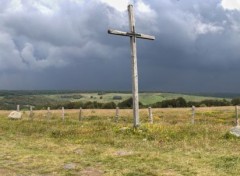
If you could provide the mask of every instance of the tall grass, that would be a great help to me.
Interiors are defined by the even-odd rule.
[[[9,120],[6,115],[10,112],[4,111],[0,112],[0,175],[87,175],[86,173],[94,175],[151,175],[155,176],[160,175],[240,175],[240,140],[228,133],[235,116],[233,107],[221,108],[207,108],[197,109],[196,116],[196,122],[193,126],[191,123],[191,109],[153,109],[154,124],[149,124],[148,119],[147,110],[140,110],[141,126],[137,129],[132,129],[132,115],[130,110],[121,110],[119,122],[115,124],[114,120],[115,110],[83,110],[83,121],[78,121],[78,110],[66,110],[65,121],[61,121],[61,111],[53,111],[50,120],[47,119],[45,111],[35,111],[33,119],[28,118],[28,112],[24,112],[23,120]],[[67,164],[73,164],[77,167],[70,169],[63,167]]]

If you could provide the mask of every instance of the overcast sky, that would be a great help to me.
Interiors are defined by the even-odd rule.
[[[137,0],[133,1],[123,0],[0,0],[0,89],[68,89],[91,90],[131,90],[131,66],[129,38],[106,34],[109,28],[117,29],[125,31],[129,30],[128,22],[127,5],[132,2],[135,11],[137,32],[156,36],[156,41],[137,40],[138,54],[139,89],[147,91],[204,92],[235,92],[240,93],[240,0]]]

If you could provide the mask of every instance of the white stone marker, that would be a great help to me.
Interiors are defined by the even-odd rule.
[[[152,109],[151,107],[148,108],[148,112],[149,116],[148,114],[149,118],[149,123],[152,124],[153,124],[153,120]]]
[[[193,125],[195,122],[195,106],[192,106],[192,121],[191,121]]]
[[[152,40],[156,39],[154,38],[156,37],[148,35],[137,33],[135,31],[135,20],[133,10],[133,5],[128,5],[129,22],[130,28],[130,32],[124,32],[116,30],[109,29],[108,32],[110,34],[118,35],[122,36],[126,36],[130,37],[131,49],[132,67],[132,87],[133,109],[133,113],[134,119],[133,123],[135,128],[139,126],[139,106],[138,87],[138,78],[137,61],[137,57],[136,38],[138,38]]]

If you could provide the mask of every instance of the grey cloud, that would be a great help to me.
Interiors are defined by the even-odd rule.
[[[0,1],[0,8],[0,89],[84,89],[131,90],[131,67],[129,38],[107,35],[107,29],[111,28],[128,31],[128,19],[127,12],[120,12],[96,0],[78,2],[62,0],[58,1],[52,14],[45,14],[41,12],[29,1],[22,1],[24,10],[13,13],[8,11],[10,1]],[[240,81],[237,81],[239,73],[238,65],[240,65],[239,54],[240,37],[238,33],[240,29],[239,19],[240,11],[225,11],[220,5],[219,0],[208,1],[174,0],[153,0],[149,1],[143,0],[150,8],[151,12],[146,12],[136,9],[136,25],[138,32],[156,35],[156,41],[144,41],[138,40],[138,58],[140,90],[149,90],[208,92],[239,92]],[[21,84],[19,80],[24,80]]]
[[[97,9],[97,4],[93,3],[87,4],[86,8],[80,7],[82,11],[79,11],[79,6],[74,6],[66,2],[62,4],[60,2],[60,11],[50,16],[33,10],[29,3],[22,5],[26,8],[30,6],[27,10],[3,16],[3,22],[11,38],[15,43],[16,47],[19,51],[19,54],[22,58],[23,63],[30,65],[32,64],[34,68],[39,66],[40,68],[50,66],[63,65],[58,63],[58,59],[62,63],[66,62],[70,64],[73,62],[71,57],[68,57],[68,53],[78,53],[78,59],[84,59],[89,54],[99,55],[101,57],[106,57],[107,53],[105,50],[110,51],[109,47],[101,44],[101,38],[98,34],[103,31],[101,26],[102,19],[106,19],[106,15],[101,11],[103,9],[95,10],[92,9]],[[92,18],[97,14],[97,18]],[[100,25],[96,24],[100,22]]]

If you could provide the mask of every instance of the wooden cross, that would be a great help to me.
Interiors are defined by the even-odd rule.
[[[133,10],[133,5],[128,5],[129,22],[130,28],[130,32],[124,32],[116,30],[110,29],[108,31],[109,34],[119,35],[122,36],[126,36],[130,37],[131,49],[132,68],[132,85],[133,109],[134,123],[134,127],[138,127],[139,125],[139,105],[138,86],[138,79],[137,60],[137,53],[136,42],[136,38],[146,39],[150,40],[154,40],[156,38],[153,36],[147,35],[135,32],[135,20]]]

